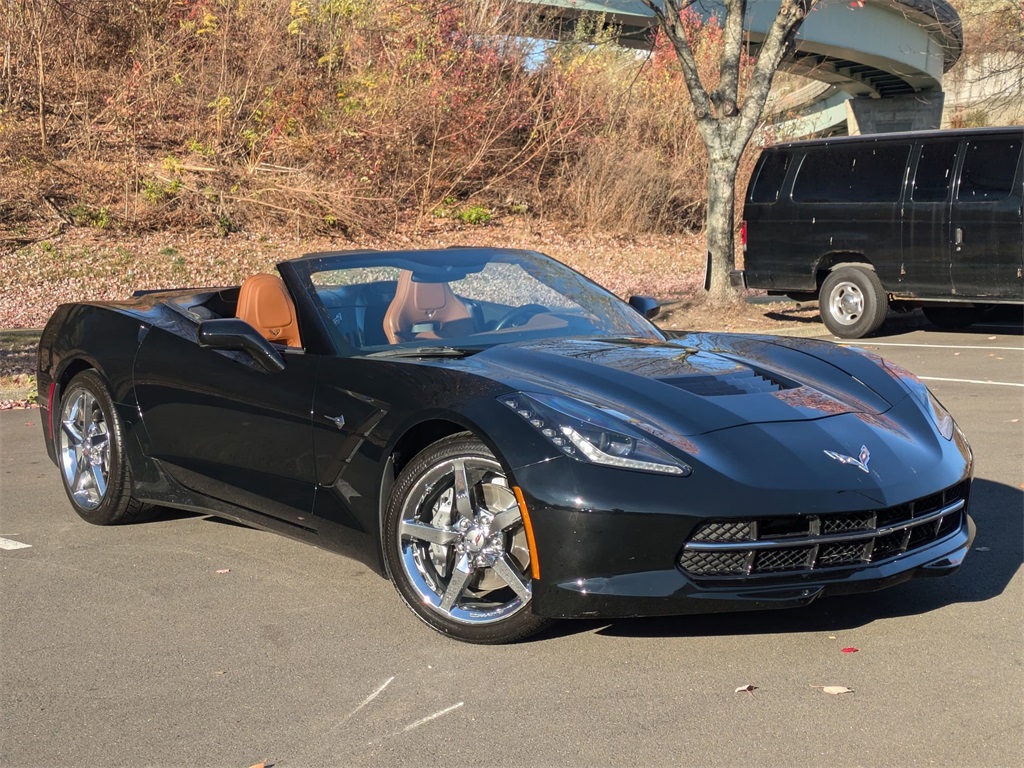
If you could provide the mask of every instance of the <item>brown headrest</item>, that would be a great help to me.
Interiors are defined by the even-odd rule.
[[[268,274],[257,274],[246,279],[240,290],[236,317],[247,322],[269,341],[286,345],[290,347],[300,348],[302,347],[294,304],[281,278]]]

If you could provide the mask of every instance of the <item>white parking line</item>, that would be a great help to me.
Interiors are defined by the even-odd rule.
[[[977,384],[986,385],[1007,386],[1024,388],[1024,383],[1010,382],[1005,382],[986,380],[973,380],[935,377],[919,376],[918,378],[924,381],[933,381],[957,383]]]
[[[7,550],[14,550],[33,547],[32,545],[5,538],[0,537],[0,549]]]
[[[369,704],[382,693],[395,678],[394,676],[389,678],[382,684],[343,719],[343,720],[347,720],[353,716]]]
[[[967,345],[947,345],[925,344],[901,343],[875,342],[851,341],[838,341],[837,344],[865,347],[871,346],[876,347],[899,347],[918,348],[941,349],[973,349],[991,351],[1013,351],[1024,352],[1024,347],[1005,347],[989,346]]]
[[[453,711],[463,706],[465,702],[460,702],[452,706],[416,721],[410,724],[403,729],[403,733],[407,732],[419,727],[424,724]]]

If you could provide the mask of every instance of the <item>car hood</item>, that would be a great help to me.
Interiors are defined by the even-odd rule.
[[[876,362],[855,351],[824,342],[741,335],[693,334],[672,340],[564,339],[517,343],[493,347],[462,362],[479,372],[521,391],[555,392],[609,408],[677,435],[697,435],[747,424],[815,420],[852,412],[880,416],[909,394],[907,389]]]

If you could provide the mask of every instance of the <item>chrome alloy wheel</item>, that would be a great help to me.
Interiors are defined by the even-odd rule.
[[[481,625],[501,621],[528,607],[531,597],[528,543],[517,501],[499,464],[490,458],[466,456],[440,461],[420,477],[405,497],[398,529],[398,542],[402,568],[422,604],[449,620],[465,624]]]
[[[75,503],[83,510],[93,510],[99,507],[106,494],[110,468],[110,440],[106,421],[96,397],[86,389],[79,387],[71,392],[65,400],[61,415],[59,450],[60,463],[65,482]]]
[[[858,286],[851,282],[844,281],[836,284],[829,295],[829,304],[832,315],[836,322],[845,325],[851,325],[859,321],[864,312],[865,301],[864,294]]]

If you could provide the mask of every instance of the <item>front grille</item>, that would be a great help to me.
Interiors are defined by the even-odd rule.
[[[920,549],[960,529],[963,524],[970,482],[966,480],[943,491],[894,507],[867,511],[803,516],[707,521],[697,526],[679,557],[679,565],[685,572],[698,579],[763,576],[853,567],[878,562]]]
[[[751,536],[752,527],[750,522],[740,521],[726,521],[718,523],[711,523],[703,526],[693,536],[694,541],[709,541],[716,542],[726,541],[749,540]]]

